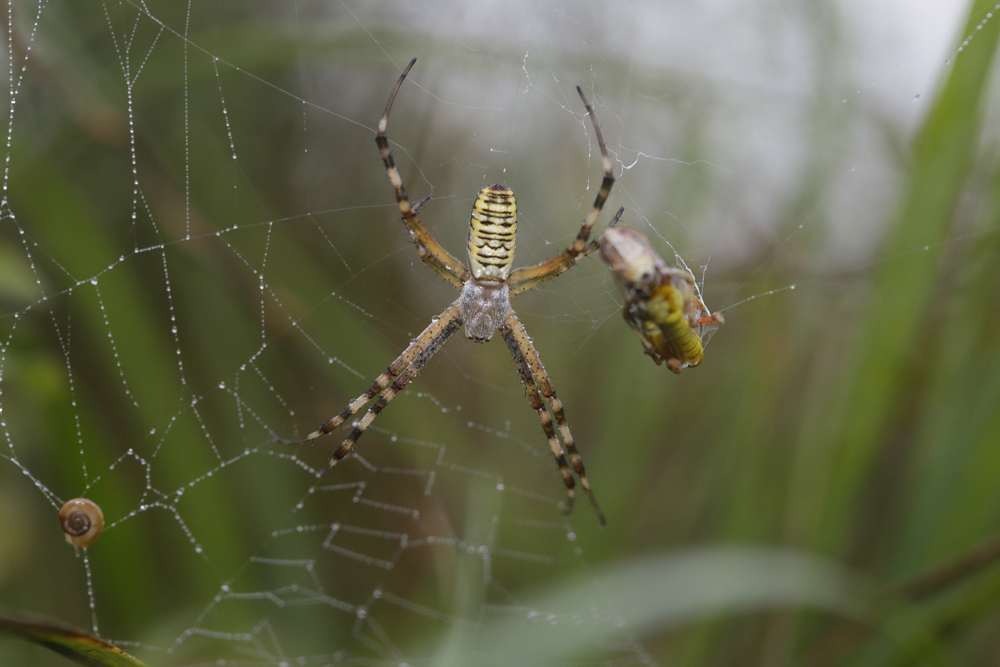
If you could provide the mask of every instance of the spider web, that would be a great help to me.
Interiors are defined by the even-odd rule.
[[[276,445],[270,436],[303,435],[347,405],[456,294],[420,262],[403,227],[373,141],[375,124],[402,64],[420,58],[396,101],[388,136],[412,199],[430,195],[420,214],[442,244],[456,253],[464,246],[468,211],[479,187],[503,180],[519,194],[518,267],[546,259],[571,242],[600,182],[600,156],[574,89],[579,83],[594,103],[619,179],[599,227],[622,205],[625,218],[704,279],[708,305],[730,307],[874,260],[906,261],[872,256],[895,165],[867,143],[873,127],[891,118],[904,138],[924,111],[916,94],[931,89],[947,58],[960,12],[942,7],[859,9],[846,1],[791,15],[762,31],[770,9],[722,2],[700,7],[506,4],[69,2],[38,0],[7,5],[7,150],[0,224],[0,505],[11,507],[0,575],[6,602],[78,623],[157,664],[413,664],[440,642],[469,658],[460,638],[500,615],[567,634],[621,621],[620,609],[602,602],[599,580],[585,609],[535,609],[527,602],[530,590],[629,553],[672,543],[669,532],[634,537],[651,523],[622,500],[654,448],[632,444],[623,423],[639,419],[651,430],[672,428],[629,411],[636,401],[662,401],[665,370],[653,366],[621,323],[614,285],[597,259],[514,301],[554,381],[612,527],[602,533],[585,501],[569,517],[561,513],[565,491],[503,344],[474,345],[457,337],[384,413],[334,473],[315,481],[342,433],[299,447]],[[106,533],[87,551],[66,546],[53,518],[64,501],[80,495],[99,502],[107,520]],[[629,635],[585,664],[655,664],[656,658],[641,638]],[[684,375],[692,383],[673,399],[672,415],[695,415],[711,393],[711,378]],[[640,495],[649,508],[680,500],[669,476]],[[774,222],[775,201],[796,210],[797,227]],[[761,267],[776,267],[780,285],[752,280]]]

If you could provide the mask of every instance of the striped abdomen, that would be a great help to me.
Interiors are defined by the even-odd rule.
[[[507,278],[510,272],[514,254],[517,219],[515,198],[512,190],[499,183],[482,188],[474,204],[471,216],[468,243],[468,257],[473,280],[502,282]]]

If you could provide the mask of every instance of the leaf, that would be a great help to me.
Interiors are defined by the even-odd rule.
[[[660,633],[709,618],[782,609],[819,610],[862,621],[876,619],[867,590],[856,575],[834,562],[810,555],[786,550],[742,547],[723,547],[692,550],[643,558],[595,571],[541,595],[488,621],[484,628],[468,635],[457,649],[453,641],[433,664],[469,664],[470,651],[479,657],[503,655],[508,664],[564,664],[570,657],[598,653],[638,635]]]
[[[0,612],[0,633],[5,631],[32,642],[39,644],[80,664],[96,667],[108,666],[117,667],[146,667],[144,663],[124,651],[109,643],[62,622],[36,615],[10,612]]]

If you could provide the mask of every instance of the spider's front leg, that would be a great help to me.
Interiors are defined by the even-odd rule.
[[[507,344],[510,351],[520,378],[528,396],[529,402],[538,415],[544,432],[548,440],[549,445],[568,491],[566,513],[571,512],[574,504],[575,496],[575,481],[571,473],[565,457],[565,453],[560,445],[552,424],[552,416],[544,401],[532,374],[530,365],[511,328],[504,326],[501,330],[501,334]]]
[[[523,325],[514,312],[510,310],[500,331],[511,352],[532,406],[537,411],[568,490],[569,498],[567,512],[571,509],[574,496],[574,485],[561,448],[555,438],[552,426],[553,415],[574,470],[599,519],[601,526],[606,525],[606,520],[593,493],[580,455],[576,447],[560,400],[534,346]],[[539,397],[540,392],[552,407],[551,414]]]
[[[438,317],[433,320],[372,384],[364,393],[352,401],[340,412],[307,436],[297,439],[282,439],[274,436],[275,440],[283,444],[298,444],[313,440],[331,432],[356,413],[377,395],[377,400],[337,449],[328,465],[319,475],[325,474],[331,469],[348,453],[378,415],[398,393],[402,391],[419,373],[426,364],[463,324],[458,302],[452,304]]]
[[[325,474],[334,468],[338,462],[350,452],[354,445],[384,408],[415,378],[430,359],[438,352],[448,339],[461,325],[461,320],[457,316],[457,309],[454,305],[448,308],[440,319],[432,324],[425,332],[433,328],[437,331],[430,335],[414,359],[395,379],[390,386],[385,388],[365,415],[354,427],[334,453],[328,465],[319,475]],[[441,327],[441,320],[445,321]]]

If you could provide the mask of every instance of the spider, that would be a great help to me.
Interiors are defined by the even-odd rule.
[[[664,363],[677,375],[686,367],[699,365],[703,358],[702,336],[707,327],[724,325],[722,313],[711,314],[697,293],[694,280],[689,271],[670,266],[657,254],[647,237],[636,229],[624,225],[606,228],[600,239],[601,256],[608,264],[624,299],[623,316],[636,332],[646,352],[658,365]],[[700,311],[707,316],[698,317]]]
[[[497,330],[508,346],[531,407],[536,411],[568,492],[567,513],[572,510],[576,486],[567,461],[567,456],[603,527],[606,520],[595,498],[556,391],[525,328],[510,305],[510,298],[561,275],[598,247],[598,241],[589,241],[591,230],[608,197],[615,180],[612,166],[594,111],[580,87],[576,88],[591,120],[600,149],[604,175],[598,194],[573,243],[555,257],[533,266],[512,270],[517,219],[515,198],[510,188],[498,183],[482,188],[473,204],[467,245],[468,267],[439,244],[423,224],[416,211],[427,199],[411,204],[399,172],[394,163],[386,133],[390,111],[398,91],[417,58],[413,59],[400,75],[387,101],[375,139],[404,222],[422,261],[461,292],[458,298],[434,319],[365,391],[311,434],[299,439],[278,441],[290,444],[302,443],[330,433],[375,398],[374,403],[338,447],[321,475],[328,472],[352,450],[353,446],[389,402],[411,382],[454,333],[465,324],[467,337],[480,344],[489,341]],[[611,224],[622,214],[620,209]]]

